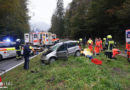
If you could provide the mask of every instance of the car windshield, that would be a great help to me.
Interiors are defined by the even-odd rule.
[[[52,51],[57,50],[57,49],[61,44],[59,44],[59,43],[51,47],[51,49]]]

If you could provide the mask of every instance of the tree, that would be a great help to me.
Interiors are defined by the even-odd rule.
[[[63,37],[64,27],[64,11],[63,4],[63,0],[58,0],[57,3],[57,7],[55,12],[52,17],[52,22],[50,23],[52,23],[50,31],[56,34],[57,34],[58,37]]]
[[[26,32],[29,32],[29,27],[28,20],[29,18],[27,14],[27,0],[0,0],[0,35],[1,37],[5,36],[9,36],[17,38],[23,38],[23,34]]]

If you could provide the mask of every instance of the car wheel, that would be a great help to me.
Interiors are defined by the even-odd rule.
[[[56,58],[50,58],[49,63],[50,64],[56,61]]]
[[[0,54],[0,62],[2,60],[2,56]]]
[[[76,57],[79,57],[80,55],[80,51],[77,51],[75,54]]]

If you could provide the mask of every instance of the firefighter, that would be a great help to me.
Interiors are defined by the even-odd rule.
[[[115,47],[114,42],[114,40],[112,40],[112,36],[110,35],[107,36],[108,41],[107,52],[106,50],[107,54],[107,57],[110,59],[112,59],[113,52],[112,54],[113,47]]]
[[[83,39],[81,38],[80,37],[79,42],[80,46],[82,46]]]
[[[106,38],[103,38],[103,50],[107,49],[106,48]]]
[[[22,58],[21,53],[21,45],[20,41],[22,40],[18,39],[16,41],[16,47],[15,45],[16,53],[16,59],[18,60]]]
[[[89,40],[87,42],[88,47],[92,53],[93,49],[93,42],[91,38],[89,38]]]

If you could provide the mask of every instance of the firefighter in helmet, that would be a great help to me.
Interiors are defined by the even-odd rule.
[[[107,37],[108,42],[107,40],[108,43],[107,48],[107,57],[110,59],[112,59],[112,54],[113,56],[112,50],[115,46],[115,43],[113,39],[112,41],[112,37],[113,36],[109,35]]]
[[[79,40],[79,44],[82,48],[82,43],[83,39],[81,37]]]
[[[22,40],[18,39],[16,41],[16,47],[15,45],[16,53],[16,59],[18,60],[22,58],[21,53],[21,41]]]

